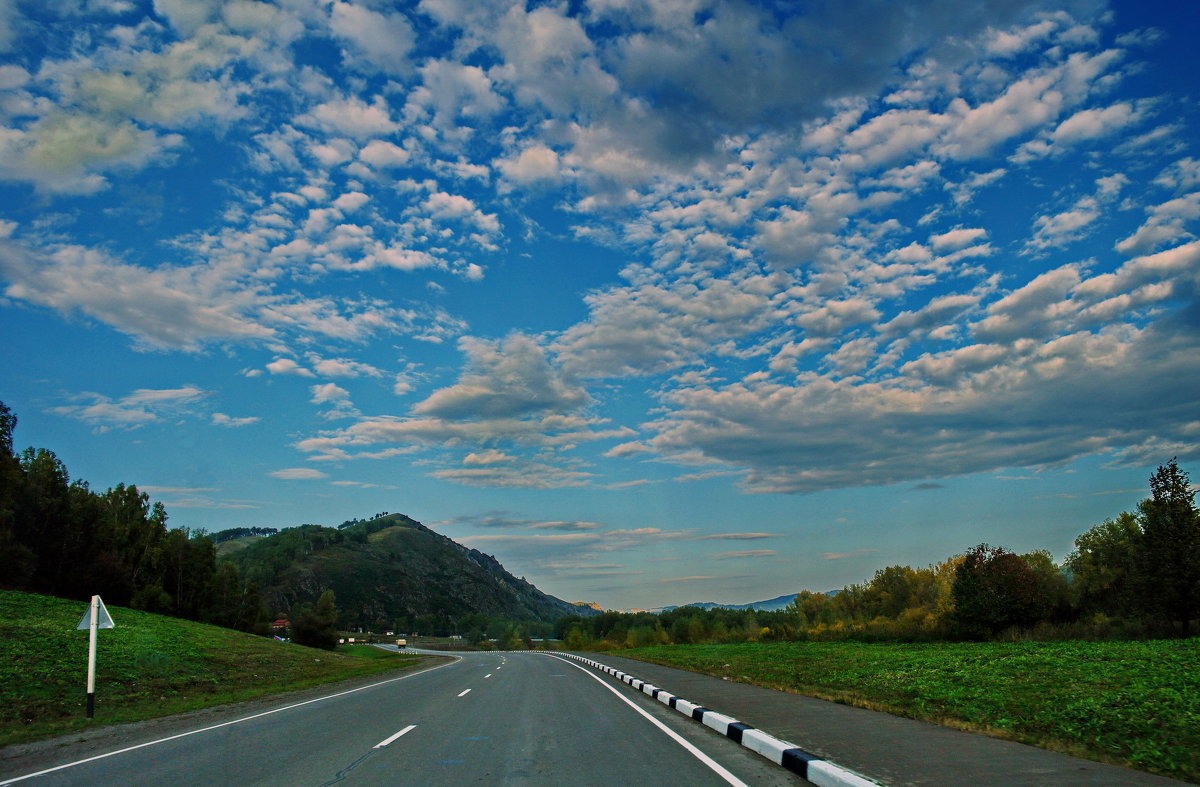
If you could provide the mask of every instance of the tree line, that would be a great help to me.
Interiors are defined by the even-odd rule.
[[[1060,565],[1044,549],[1020,555],[985,543],[929,567],[891,566],[878,570],[872,579],[832,593],[800,592],[785,610],[765,611],[685,607],[656,614],[607,612],[590,618],[572,616],[558,621],[557,632],[567,649],[599,649],[673,644],[852,639],[883,640],[991,639],[1007,637],[1046,638],[1124,638],[1189,636],[1200,613],[1200,517],[1188,476],[1174,460],[1158,468],[1150,480],[1151,496],[1141,501],[1134,512],[1125,512],[1088,530],[1074,541],[1075,549]]]
[[[215,542],[202,532],[167,527],[167,510],[135,486],[120,484],[103,492],[93,491],[85,480],[72,480],[64,463],[50,450],[30,447],[16,454],[12,440],[18,418],[0,401],[0,587],[80,599],[99,593],[107,602],[258,633],[270,631],[257,584],[243,580],[236,566],[227,562],[217,563]]]
[[[888,566],[869,580],[832,593],[800,592],[785,611],[682,608],[659,614],[607,612],[597,616],[566,616],[554,624],[497,620],[473,613],[452,622],[437,614],[396,621],[397,630],[460,634],[479,647],[492,642],[513,644],[554,634],[572,649],[759,640],[995,638],[1005,636],[1105,638],[1114,637],[1189,636],[1200,612],[1200,520],[1189,478],[1174,460],[1158,468],[1150,480],[1150,498],[1078,536],[1074,551],[1059,565],[1046,550],[1021,554],[984,544],[928,567]],[[309,525],[282,531],[241,569],[237,560],[216,560],[216,543],[231,537],[275,534],[275,528],[238,528],[213,535],[168,526],[166,509],[130,484],[94,492],[84,480],[71,480],[64,464],[50,450],[29,448],[17,454],[12,446],[17,417],[0,401],[0,587],[83,599],[97,592],[109,602],[264,634],[270,632],[261,590],[273,575],[304,553],[343,541],[366,541],[370,533],[389,524],[379,518],[347,521],[338,529]],[[290,617],[326,643],[337,621],[333,595],[315,605],[295,604]]]

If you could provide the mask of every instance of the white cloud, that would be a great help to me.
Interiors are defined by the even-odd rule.
[[[249,425],[259,421],[260,417],[233,417],[223,413],[213,413],[212,418],[212,425],[234,428]]]
[[[313,385],[311,388],[312,397],[310,401],[317,404],[330,403],[343,403],[348,401],[350,392],[332,383]]]
[[[1146,209],[1150,216],[1134,233],[1118,242],[1115,246],[1116,250],[1127,255],[1138,255],[1145,254],[1168,244],[1195,237],[1187,228],[1188,223],[1200,218],[1200,190],[1168,201]]]
[[[825,305],[796,317],[795,322],[809,333],[821,336],[834,336],[855,325],[874,322],[880,317],[880,312],[868,300],[860,298],[852,298],[844,300],[829,301]]]
[[[1099,452],[1132,448],[1152,436],[1174,436],[1179,428],[1174,409],[1184,406],[1200,377],[1200,348],[1188,337],[1117,328],[1097,335],[1079,334],[1059,340],[1029,344],[1014,353],[1000,349],[979,363],[908,382],[868,383],[811,376],[796,386],[763,385],[679,390],[667,395],[673,410],[651,425],[657,434],[649,441],[661,455],[700,449],[704,455],[750,471],[744,487],[751,492],[800,492],[865,485],[884,485],[1018,467],[1054,465]]]
[[[1034,222],[1035,232],[1027,247],[1032,249],[1043,250],[1049,248],[1059,248],[1082,237],[1085,229],[1100,216],[1098,203],[1094,200],[1086,200],[1078,202],[1073,209],[1056,214],[1037,217]]]
[[[1077,265],[1067,265],[1038,275],[1028,283],[991,304],[987,309],[987,316],[972,326],[973,333],[981,338],[1010,340],[1021,337],[1043,337],[1055,332],[1056,326],[1055,321],[1070,314],[1072,310],[1064,298],[1082,279]]]
[[[411,112],[418,106],[432,114],[431,123],[451,138],[462,137],[468,127],[484,122],[503,108],[503,100],[493,90],[492,81],[483,69],[446,60],[432,60],[421,67],[422,85],[410,95]]]
[[[495,214],[485,214],[479,210],[473,201],[460,195],[439,192],[435,192],[426,199],[422,207],[429,216],[445,221],[461,221],[473,224],[485,233],[496,233],[500,231],[500,225]]]
[[[542,181],[554,181],[560,177],[560,159],[555,151],[543,145],[534,145],[523,150],[516,158],[498,161],[497,165],[507,178],[521,184],[526,184]]]
[[[1105,108],[1081,110],[1065,120],[1052,132],[1051,137],[1056,144],[1070,143],[1093,139],[1111,134],[1138,121],[1141,116],[1130,103],[1120,103]]]
[[[359,151],[359,158],[374,167],[385,169],[404,166],[409,162],[411,154],[405,149],[385,140],[372,140]]]
[[[310,377],[314,376],[311,370],[301,366],[291,359],[287,358],[279,358],[267,364],[265,368],[272,374],[293,375],[306,377]]]
[[[79,420],[92,425],[98,432],[113,429],[135,429],[150,423],[160,421],[164,416],[190,414],[190,407],[207,397],[212,393],[193,386],[185,386],[177,389],[138,389],[117,400],[96,393],[85,393],[74,397],[82,403],[50,408],[50,412]]]
[[[269,475],[277,479],[290,480],[309,480],[327,478],[326,474],[318,470],[310,468],[286,468],[270,472]]]
[[[161,135],[126,121],[64,114],[49,116],[32,124],[27,130],[8,128],[0,131],[0,180],[33,183],[41,192],[88,195],[101,190],[110,185],[106,174],[114,169],[141,169],[182,143],[182,137],[173,134]]]
[[[770,308],[771,280],[750,269],[732,280],[710,279],[699,285],[684,281],[675,286],[664,283],[653,283],[592,293],[585,298],[590,310],[589,319],[566,330],[552,347],[566,371],[584,378],[662,372],[697,360],[709,345],[745,336],[771,324],[778,316]]]
[[[539,463],[522,463],[514,466],[489,465],[485,466],[475,466],[434,471],[428,474],[434,478],[450,481],[467,486],[524,489],[554,489],[587,485],[592,473]]]
[[[1095,55],[1076,52],[1070,55],[1065,62],[1033,73],[1008,87],[998,98],[971,107],[963,98],[956,98],[950,103],[948,114],[954,119],[951,129],[937,146],[943,154],[956,159],[969,159],[983,155],[1004,142],[1057,119],[1062,112],[1086,98],[1092,82],[1120,59],[1120,50],[1109,50]]]
[[[394,75],[404,75],[410,71],[409,54],[416,41],[416,34],[408,20],[401,14],[380,13],[359,5],[343,2],[334,2],[330,7],[330,29],[348,44],[344,53],[355,66]]]
[[[483,466],[515,461],[516,457],[493,449],[483,451],[470,453],[463,460],[463,464],[469,466]]]
[[[329,377],[380,377],[384,374],[381,370],[370,364],[343,358],[322,358],[311,353],[308,358],[314,371],[319,375]]]
[[[583,389],[568,382],[549,364],[544,350],[528,337],[514,333],[501,343],[486,342],[467,337],[460,340],[460,347],[468,357],[468,369],[455,385],[439,390],[414,407],[414,412],[421,415],[458,420],[468,418],[501,418],[577,410],[590,402],[590,397]]]
[[[931,237],[930,242],[935,252],[941,252],[957,250],[971,245],[987,236],[987,230],[982,228],[960,228]]]
[[[398,130],[399,126],[391,117],[386,101],[382,96],[376,95],[369,104],[356,96],[333,100],[317,105],[306,115],[298,118],[298,122],[326,131],[344,135],[357,139],[365,139],[375,136],[385,136]]]
[[[75,246],[54,247],[44,252],[31,251],[10,242],[0,242],[0,272],[9,282],[5,295],[53,309],[64,314],[81,313],[110,325],[151,346],[196,349],[205,341],[261,339],[273,337],[276,331],[246,316],[260,296],[253,291],[233,288],[222,282],[195,278],[187,268],[167,266],[151,269],[123,263],[98,250]]]
[[[351,191],[340,196],[332,203],[333,207],[343,212],[352,212],[356,211],[368,202],[370,198],[362,192],[358,191]]]
[[[1175,162],[1166,167],[1154,181],[1158,185],[1181,192],[1193,190],[1200,186],[1200,159],[1188,157]]]

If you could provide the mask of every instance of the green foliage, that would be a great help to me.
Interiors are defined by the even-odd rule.
[[[1010,739],[1200,782],[1200,639],[1129,642],[907,643],[761,643],[649,648],[621,652],[623,656],[886,711],[919,719],[954,724]]]
[[[1076,549],[1067,559],[1066,566],[1072,578],[1071,582],[1072,602],[1083,614],[1105,613],[1111,615],[1126,615],[1135,611],[1139,561],[1138,553],[1141,530],[1137,517],[1128,512],[1122,512],[1117,518],[1106,520],[1078,537],[1074,542]]]
[[[1190,621],[1200,613],[1200,514],[1197,510],[1187,474],[1179,469],[1173,460],[1164,466],[1160,466],[1150,480],[1152,496],[1139,505],[1142,529],[1140,556],[1141,578],[1141,604],[1148,612],[1156,613],[1180,625],[1181,637],[1189,636]]]
[[[338,639],[337,626],[338,614],[335,595],[332,590],[326,590],[321,594],[314,610],[304,605],[292,611],[291,622],[292,640],[298,644],[334,651]]]
[[[1004,549],[982,544],[969,551],[956,569],[953,591],[955,606],[953,621],[959,633],[970,638],[991,636],[1009,627],[1022,625],[1029,626],[1035,625],[1048,617],[1050,601],[1044,594],[1044,581],[1025,559]]]
[[[239,527],[237,528],[231,528],[219,531],[209,536],[214,544],[220,544],[231,540],[256,536],[265,536],[272,535],[279,532],[279,529],[271,527]]]
[[[72,481],[64,464],[50,450],[29,448],[14,456],[12,434],[17,418],[0,402],[0,586],[82,599],[98,593],[108,602],[192,619],[230,624],[247,631],[264,631],[265,623],[256,606],[241,605],[233,616],[214,600],[217,576],[214,544],[205,535],[167,527],[167,511],[134,486],[121,484],[100,494],[91,490],[85,481]],[[224,576],[226,590],[246,588],[239,577]]]

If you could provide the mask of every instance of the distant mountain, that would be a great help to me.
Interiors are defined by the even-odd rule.
[[[597,611],[550,596],[523,579],[515,578],[493,557],[457,543],[402,514],[392,514],[338,528],[305,525],[269,535],[254,535],[222,541],[219,559],[236,563],[243,577],[258,583],[271,614],[285,615],[298,603],[313,603],[327,588],[335,592],[340,627],[378,629],[399,626],[441,626],[473,613],[504,619],[551,622],[565,615],[592,615]]]
[[[798,594],[794,593],[776,597],[771,599],[743,604],[726,604],[714,602],[697,602],[681,605],[664,607],[653,611],[664,612],[687,606],[697,607],[706,610],[716,608],[740,610],[751,610],[774,611],[783,609],[790,605]],[[828,591],[826,595],[836,595],[839,591]]]

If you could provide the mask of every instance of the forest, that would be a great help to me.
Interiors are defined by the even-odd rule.
[[[64,463],[50,450],[30,447],[16,454],[12,446],[17,417],[0,401],[0,587],[82,600],[98,593],[109,604],[132,607],[261,634],[269,633],[268,612],[262,606],[260,588],[242,578],[235,565],[217,561],[214,539],[186,528],[168,528],[165,507],[131,485],[120,484],[103,492],[93,491],[85,480],[72,480]]]

